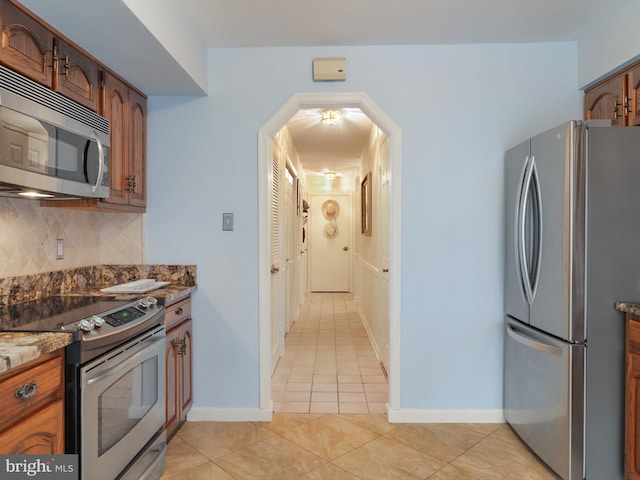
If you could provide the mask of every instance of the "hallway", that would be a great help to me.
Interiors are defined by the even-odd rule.
[[[285,354],[280,360],[272,378],[272,397],[275,413],[386,413],[386,403],[388,399],[388,387],[386,378],[376,357],[356,307],[351,293],[309,293],[302,307],[300,315],[285,338]]]

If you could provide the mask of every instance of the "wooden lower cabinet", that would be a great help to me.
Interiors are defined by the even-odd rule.
[[[625,480],[640,480],[640,381],[640,318],[632,314],[627,314],[626,319],[626,380],[625,403]]]
[[[65,442],[64,433],[64,361],[63,350],[57,353],[45,355],[36,360],[8,372],[0,377],[0,397],[3,403],[2,413],[0,415],[0,454],[63,454]]]
[[[0,435],[0,454],[64,454],[64,403],[61,399],[45,406],[40,410],[27,417]]]
[[[166,414],[165,425],[167,438],[171,438],[186,419],[186,415],[192,404],[192,343],[193,323],[190,317],[190,299],[181,302],[167,307],[165,323],[167,328],[166,345]]]

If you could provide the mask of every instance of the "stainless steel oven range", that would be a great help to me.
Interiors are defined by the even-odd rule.
[[[163,325],[164,309],[153,297],[55,296],[0,308],[0,330],[25,331],[73,331],[75,341],[66,348],[66,363],[65,424],[66,452],[79,454],[81,480],[154,480],[160,477],[164,468],[166,441],[163,425],[165,417],[165,330]]]

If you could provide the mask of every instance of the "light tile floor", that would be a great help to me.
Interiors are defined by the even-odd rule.
[[[389,424],[383,414],[275,414],[272,422],[187,422],[168,445],[165,470],[161,480],[420,480],[558,480],[528,449],[506,424]]]
[[[363,324],[353,300],[353,293],[312,293],[307,296],[298,319],[292,326],[285,338],[285,353],[279,362],[272,378],[272,397],[275,412],[286,413],[385,413],[388,396],[387,380],[372,347]]]

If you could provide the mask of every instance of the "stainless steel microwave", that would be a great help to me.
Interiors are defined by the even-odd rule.
[[[57,197],[64,198],[105,198],[109,196],[110,184],[109,158],[110,146],[108,120],[88,109],[0,65],[0,196],[21,196],[35,198]]]

